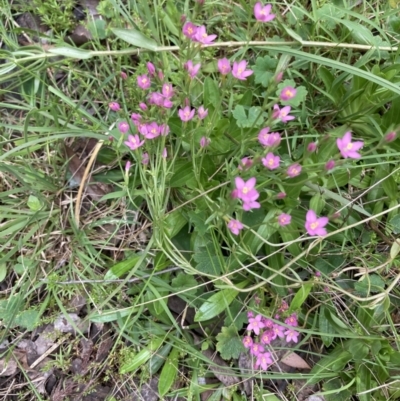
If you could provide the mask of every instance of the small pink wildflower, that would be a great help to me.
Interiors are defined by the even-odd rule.
[[[145,74],[140,76],[138,76],[137,79],[138,86],[142,89],[144,89],[144,90],[149,88],[151,84],[150,78]]]
[[[294,164],[288,167],[287,171],[287,175],[291,178],[293,178],[301,174],[302,169],[301,165],[297,163]]]
[[[253,318],[254,316],[254,315],[253,311],[247,311],[247,318]]]
[[[286,318],[284,322],[288,325],[293,327],[297,327],[298,325],[297,316],[295,313]]]
[[[286,342],[290,342],[291,341],[295,343],[299,342],[298,341],[298,338],[300,334],[300,333],[293,329],[289,329],[284,333],[286,337]]]
[[[352,136],[351,132],[346,132],[343,137],[344,138],[338,138],[337,141],[337,145],[340,152],[343,158],[348,158],[357,159],[361,158],[361,156],[358,152],[358,150],[362,148],[364,144],[364,142],[363,141],[359,141],[351,142],[352,138]]]
[[[160,132],[162,136],[165,136],[169,134],[170,130],[169,126],[166,124],[161,124],[160,127]]]
[[[284,199],[286,197],[286,193],[283,192],[279,192],[276,197],[278,199]]]
[[[201,66],[201,64],[199,63],[195,65],[193,63],[191,59],[184,64],[184,68],[188,71],[190,78],[192,78],[193,79],[197,74]]]
[[[245,336],[242,341],[245,348],[251,348],[253,344],[253,339],[249,336]]]
[[[274,325],[274,322],[270,319],[266,319],[268,318],[263,317],[262,322],[264,323],[265,327],[265,328],[272,329]]]
[[[314,142],[310,142],[312,143],[309,143],[307,147],[307,151],[311,153],[315,152],[315,151],[317,148],[317,144]]]
[[[181,120],[184,122],[191,121],[189,120],[193,119],[195,113],[195,109],[193,109],[191,110],[189,106],[184,107],[186,108],[180,109],[178,110],[178,114]]]
[[[255,356],[256,356],[264,352],[264,348],[261,344],[257,343],[253,343],[250,349],[250,353]]]
[[[109,104],[109,108],[113,111],[119,111],[121,108],[119,104],[120,103],[114,102],[110,102]]]
[[[141,102],[139,105],[139,108],[144,111],[148,109],[147,105],[145,103]]]
[[[251,331],[251,330],[257,335],[261,334],[260,333],[260,329],[264,328],[265,326],[262,320],[262,316],[260,315],[258,315],[254,318],[249,318],[249,323],[246,330]]]
[[[171,98],[174,94],[174,92],[172,84],[166,83],[164,83],[162,87],[162,95],[166,98]]]
[[[121,71],[120,74],[121,79],[126,80],[128,78],[127,74],[123,71]]]
[[[281,109],[279,107],[277,104],[274,105],[273,118],[278,119],[279,119],[284,123],[286,123],[291,120],[295,119],[295,117],[290,115],[289,114],[291,110],[291,108],[290,106],[286,106]]]
[[[155,76],[155,67],[153,63],[149,62],[148,62],[146,66],[147,66],[147,69],[150,76]]]
[[[242,178],[236,176],[235,181],[237,192],[237,197],[243,201],[243,210],[247,211],[253,208],[260,208],[260,204],[256,200],[259,196],[258,191],[254,188],[256,183],[256,178],[254,177],[250,178],[246,183]]]
[[[168,99],[164,99],[162,104],[162,108],[163,107],[168,109],[173,107],[173,103],[170,99],[166,98]]]
[[[231,68],[230,61],[226,58],[225,58],[218,60],[218,64],[217,62],[219,72],[223,75],[226,75],[231,72]]]
[[[281,305],[278,311],[280,312],[284,312],[289,309],[289,307],[288,303],[284,300],[282,300]]]
[[[213,42],[217,37],[218,36],[214,34],[212,35],[208,35],[206,31],[206,28],[203,24],[202,26],[198,27],[194,36],[194,39],[198,42],[202,43],[203,44],[209,44]]]
[[[144,140],[140,141],[139,135],[128,135],[128,140],[123,143],[130,148],[132,150],[138,149],[140,147],[144,144]]]
[[[324,236],[327,234],[327,230],[324,227],[328,224],[329,220],[328,217],[324,217],[318,218],[314,210],[309,210],[306,215],[306,220],[305,227],[307,231],[308,234],[312,236],[316,235],[319,236]]]
[[[288,214],[283,213],[278,216],[278,222],[280,226],[285,226],[290,224],[291,222],[291,216]]]
[[[232,233],[232,234],[237,235],[239,235],[239,233],[243,228],[244,227],[242,223],[240,221],[232,219],[232,221],[231,219],[227,225],[227,226]]]
[[[284,333],[285,327],[281,326],[275,323],[272,329],[272,338],[274,341],[277,337],[282,338],[284,337]]]
[[[146,139],[153,139],[159,136],[160,134],[160,128],[156,122],[151,122],[153,123],[145,124],[145,125],[141,127],[140,132]]]
[[[389,143],[395,140],[397,135],[398,134],[394,131],[392,131],[385,135],[384,140],[385,142]]]
[[[261,159],[264,166],[270,170],[273,170],[279,167],[280,162],[280,158],[279,156],[275,156],[272,152],[269,152],[265,157]]]
[[[273,360],[271,358],[271,354],[268,352],[267,352],[257,355],[257,358],[255,364],[255,368],[256,368],[260,367],[261,369],[266,371],[269,367],[269,366],[273,364]]]
[[[142,118],[140,114],[134,113],[131,114],[131,119],[134,124],[137,125],[138,125],[141,119]]]
[[[265,146],[266,147],[274,147],[279,145],[281,141],[281,137],[279,133],[275,132],[269,134],[270,127],[266,127],[261,130],[260,131],[258,135],[258,139],[261,145]]]
[[[185,36],[190,39],[193,39],[197,31],[198,27],[192,23],[190,22],[188,22],[184,24],[182,31]]]
[[[232,199],[236,199],[239,198],[238,193],[239,195],[239,191],[236,189],[234,189],[231,193],[231,195]]]
[[[239,170],[247,170],[252,167],[253,163],[253,160],[247,157],[243,158],[242,158],[240,163],[238,167]]]
[[[128,160],[125,165],[125,172],[128,173],[130,169],[132,164],[130,164],[132,163]]]
[[[207,147],[210,143],[210,139],[204,136],[200,139],[200,147],[202,148]]]
[[[272,6],[270,3],[264,6],[259,2],[255,4],[254,9],[254,15],[256,19],[257,20],[261,22],[267,22],[271,21],[275,18],[275,14],[271,14],[271,10]]]
[[[261,338],[260,340],[262,344],[267,345],[269,345],[271,343],[272,339],[272,334],[270,330],[267,330],[262,333]]]
[[[163,81],[164,77],[164,75],[162,71],[160,69],[157,74],[160,81]]]
[[[149,103],[152,104],[159,106],[163,106],[164,98],[161,93],[157,92],[152,92],[150,95],[149,99]]]
[[[162,153],[163,154],[161,154],[164,159],[167,158],[167,149],[168,148],[164,147]]]
[[[290,86],[286,86],[288,87],[283,88],[280,94],[280,99],[283,101],[287,101],[292,99],[296,96],[297,90],[294,88]]]
[[[280,72],[276,74],[275,78],[275,82],[277,83],[281,82],[281,81],[283,77],[283,72]]]
[[[142,158],[141,163],[144,165],[148,165],[149,161],[149,156],[147,152],[142,154]]]
[[[233,63],[232,74],[234,77],[240,80],[246,80],[247,77],[253,74],[253,70],[246,70],[247,65],[247,61],[243,60],[242,61]]]
[[[325,168],[327,171],[332,170],[335,166],[336,163],[335,162],[332,158],[331,160],[330,160],[325,164]]]
[[[204,106],[200,106],[198,109],[198,117],[201,121],[202,120],[208,115],[208,109],[205,109]]]
[[[118,123],[118,128],[120,132],[124,134],[128,132],[130,128],[129,124],[125,121]]]

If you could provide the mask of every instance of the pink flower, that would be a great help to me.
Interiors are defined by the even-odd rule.
[[[149,157],[148,153],[144,153],[142,154],[142,158],[141,162],[143,165],[147,165],[149,162]]]
[[[139,108],[144,111],[148,109],[147,105],[146,104],[142,102],[142,103],[139,104]]]
[[[193,39],[197,31],[198,27],[192,23],[190,22],[188,22],[184,24],[182,31],[185,36],[190,39]]]
[[[161,80],[159,81],[163,81],[164,77],[164,75],[162,71],[160,69],[157,74],[159,79]]]
[[[256,356],[264,352],[264,348],[261,344],[257,343],[253,343],[253,344],[250,349],[250,353],[255,356]]]
[[[240,221],[232,219],[232,221],[231,219],[227,225],[227,226],[232,233],[232,234],[237,235],[238,235],[241,230],[242,230],[244,226],[243,225]]]
[[[294,88],[290,86],[286,86],[288,87],[283,88],[280,94],[280,99],[283,101],[287,101],[294,98],[296,96],[297,90]]]
[[[253,339],[249,336],[245,336],[242,341],[245,348],[251,348],[253,344]]]
[[[141,127],[140,132],[146,139],[153,139],[159,136],[160,134],[160,128],[156,122],[151,122],[153,123],[145,124],[145,125]]]
[[[207,147],[210,143],[210,139],[204,136],[200,139],[200,147],[202,148]]]
[[[162,89],[162,95],[166,98],[171,98],[174,94],[174,92],[172,84],[166,83],[164,83]]]
[[[236,199],[239,198],[238,193],[239,195],[239,191],[236,189],[234,189],[231,193],[231,195],[232,199]]]
[[[243,60],[238,63],[236,62],[233,63],[232,75],[236,78],[240,80],[246,80],[247,77],[253,74],[253,70],[246,70],[247,65],[247,61]]]
[[[167,158],[167,148],[164,147],[163,152],[162,150],[162,154],[161,154],[164,159]]]
[[[253,163],[253,160],[247,157],[243,158],[242,158],[240,163],[238,167],[239,170],[247,170],[252,167]]]
[[[282,80],[283,76],[283,72],[279,72],[275,77],[275,82],[278,83]]]
[[[198,27],[196,32],[194,36],[194,39],[199,42],[203,44],[209,44],[214,41],[217,37],[217,35],[209,35],[206,33],[206,29],[204,25],[201,25],[203,26]]]
[[[149,75],[154,76],[155,76],[155,67],[153,63],[149,62],[147,64],[147,68]]]
[[[230,61],[226,58],[225,58],[218,60],[218,64],[217,62],[219,72],[223,75],[226,75],[231,72],[231,68]]]
[[[291,216],[288,214],[283,213],[278,216],[278,222],[280,226],[284,226],[290,224],[291,222]]]
[[[296,343],[298,342],[298,338],[300,334],[300,333],[293,329],[288,329],[286,332],[285,330],[286,342],[294,341],[292,342]]]
[[[286,123],[291,120],[295,119],[295,117],[289,115],[291,108],[290,106],[286,106],[281,109],[279,107],[277,104],[274,105],[273,118],[278,119],[279,119],[284,123]]]
[[[389,143],[395,140],[397,135],[398,134],[394,131],[392,131],[385,135],[384,140],[385,142]]]
[[[298,325],[297,316],[295,313],[286,318],[284,322],[288,325],[293,327],[297,327]]]
[[[308,152],[312,153],[316,150],[317,146],[318,145],[314,142],[312,142],[308,144],[307,149]]]
[[[184,122],[190,121],[194,116],[195,112],[195,108],[191,110],[189,106],[187,106],[183,109],[179,109],[178,114],[181,120]]]
[[[258,315],[254,318],[249,318],[249,323],[246,330],[251,331],[251,330],[257,335],[261,334],[260,333],[260,329],[264,328],[265,326],[262,320],[262,316],[260,315]]]
[[[129,124],[125,121],[118,123],[118,128],[120,132],[124,134],[128,132],[130,128]]]
[[[144,140],[140,141],[139,135],[128,135],[128,140],[123,143],[126,145],[132,150],[138,149],[140,147],[144,144]]]
[[[278,199],[284,199],[286,197],[286,193],[283,192],[279,192],[276,197]]]
[[[254,315],[253,311],[247,311],[247,318],[253,318],[254,316]]]
[[[204,106],[200,106],[198,109],[198,118],[201,120],[205,118],[208,114],[208,109],[204,109]]]
[[[272,152],[269,152],[265,157],[261,159],[264,166],[270,170],[273,170],[279,167],[280,162],[280,158],[279,156],[275,156]]]
[[[282,338],[284,337],[284,333],[285,327],[281,326],[277,324],[274,324],[274,325],[271,332],[272,332],[272,340],[275,340],[277,337]]]
[[[120,74],[121,79],[126,80],[128,78],[127,74],[123,71],[121,71]]]
[[[279,145],[281,141],[281,137],[279,133],[275,132],[269,134],[269,127],[268,127],[261,129],[258,135],[258,139],[261,145],[268,147],[274,147]]]
[[[274,325],[274,322],[270,319],[264,318],[263,316],[262,322],[264,323],[265,327],[265,328],[272,329]]]
[[[194,78],[197,74],[201,66],[201,64],[199,63],[195,65],[192,64],[194,63],[190,60],[184,64],[184,68],[188,71],[190,78]]]
[[[260,368],[263,370],[267,370],[269,366],[273,364],[273,360],[271,359],[271,355],[269,352],[265,352],[265,353],[258,354],[257,357],[255,364],[255,368],[261,367]]]
[[[164,99],[162,105],[162,107],[167,108],[168,108],[168,109],[173,107],[173,103],[170,99],[166,98],[168,99]]]
[[[352,136],[351,132],[346,132],[343,137],[344,138],[338,138],[337,141],[337,145],[340,152],[343,158],[348,158],[357,159],[361,158],[361,156],[357,151],[363,147],[364,143],[363,141],[359,141],[351,142],[352,138]]]
[[[325,168],[327,171],[332,170],[335,166],[335,161],[332,159],[330,160],[325,164]]]
[[[265,330],[261,336],[261,340],[260,338],[261,343],[265,345],[269,345],[271,343],[272,339],[272,332],[268,330]]]
[[[297,163],[294,164],[288,167],[287,171],[287,175],[291,178],[298,176],[301,173],[302,169],[301,165]]]
[[[329,220],[327,217],[325,217],[317,218],[315,211],[311,210],[309,210],[306,215],[306,220],[305,227],[306,229],[308,234],[312,236],[316,235],[319,236],[324,236],[328,233],[324,227],[328,224]]]
[[[141,115],[136,113],[132,113],[131,115],[131,119],[134,124],[137,125],[138,125],[141,119]]]
[[[250,178],[246,183],[242,178],[236,176],[235,181],[237,192],[237,197],[243,201],[243,209],[247,211],[253,208],[259,208],[260,204],[257,202],[255,202],[259,195],[258,191],[254,188],[256,183],[256,178],[254,177]]]
[[[275,18],[275,14],[270,13],[272,7],[271,3],[264,6],[259,2],[255,4],[254,9],[254,15],[257,20],[263,22],[267,22],[271,21]]]
[[[126,173],[130,170],[131,166],[131,162],[129,161],[127,161],[125,165],[125,169]]]
[[[151,84],[150,78],[145,74],[144,75],[138,76],[137,79],[138,86],[142,89],[144,89],[144,90],[149,88]]]
[[[119,103],[115,102],[110,102],[109,104],[109,108],[113,111],[119,111],[121,109]]]
[[[161,93],[157,92],[152,92],[150,95],[149,99],[149,103],[152,104],[159,106],[163,106],[164,98]]]
[[[160,132],[162,136],[165,136],[169,134],[170,130],[169,126],[166,124],[162,124],[158,127],[160,127]]]

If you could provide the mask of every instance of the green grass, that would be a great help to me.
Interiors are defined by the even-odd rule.
[[[14,24],[21,10],[1,0],[0,131],[2,146],[0,153],[0,342],[11,341],[0,359],[17,358],[16,381],[8,376],[2,383],[21,399],[50,400],[49,393],[39,388],[20,357],[19,343],[23,339],[34,339],[61,314],[70,324],[76,298],[84,297],[78,316],[91,326],[90,332],[56,335],[60,346],[35,371],[51,370],[57,384],[75,385],[82,380],[91,384],[85,391],[108,386],[108,401],[121,399],[156,378],[155,390],[161,398],[197,400],[210,389],[211,399],[299,400],[307,393],[324,395],[326,400],[394,400],[400,397],[398,382],[400,359],[398,324],[399,290],[398,234],[399,138],[387,144],[384,136],[400,127],[398,50],[399,24],[397,2],[298,1],[291,4],[273,3],[274,22],[255,25],[252,2],[197,1],[100,1],[101,20],[89,22],[92,40],[77,49],[63,41],[70,20],[52,14],[44,2],[36,13],[43,13],[52,32],[41,35],[47,45],[33,41],[21,46],[22,29]],[[247,311],[273,319],[285,302],[289,309],[280,315],[298,314],[299,343],[273,342],[269,351],[279,360],[290,350],[305,360],[312,369],[292,370],[280,362],[268,371],[257,370],[242,342],[248,324]],[[145,92],[137,87],[137,76],[147,73],[146,62],[152,62],[175,87],[172,109],[148,108],[149,121],[167,122],[172,131],[130,152],[117,124],[139,110]],[[303,174],[288,180],[283,171],[268,171],[259,160],[266,154],[256,140],[259,130],[269,124],[283,136],[277,152],[284,166],[297,161],[303,165]],[[285,85],[294,85],[299,92],[291,105],[297,119],[285,125],[271,121],[272,109],[280,89],[273,78],[283,70]],[[257,178],[261,207],[246,213],[231,195],[237,176]],[[182,36],[182,16],[218,35],[217,41],[201,49]],[[218,73],[217,60],[224,57],[238,61],[246,59],[255,73],[244,82]],[[347,130],[364,143],[360,160],[339,158],[336,142]],[[327,236],[310,239],[304,228],[305,214],[310,209],[330,218]],[[192,107],[206,106],[208,118],[182,123],[177,114],[188,98]],[[183,65],[189,59],[202,64],[200,74],[190,81]],[[241,220],[245,228],[235,237],[225,225],[232,217]],[[256,164],[247,172],[236,168],[244,156],[254,158]],[[280,212],[291,213],[291,225],[280,228],[275,219]],[[71,366],[77,357],[90,367],[79,376]],[[82,338],[92,338],[95,347],[84,360]],[[103,358],[95,356],[108,335],[113,341]],[[318,153],[308,155],[305,149],[312,140],[318,143]],[[110,101],[120,102],[122,111],[114,114],[107,106]],[[336,157],[336,167],[330,172],[324,171],[325,162]],[[252,391],[245,394],[241,382],[252,378]],[[199,148],[202,136],[212,139],[208,148]],[[148,165],[142,164],[144,148],[151,156]],[[162,90],[155,77],[152,90]],[[133,162],[128,174],[124,168],[127,161]],[[276,199],[283,190],[287,198]]]

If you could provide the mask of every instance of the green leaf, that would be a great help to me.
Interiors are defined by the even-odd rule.
[[[367,294],[370,292],[380,292],[384,290],[385,282],[379,275],[373,274],[371,275],[364,276],[363,280],[361,281],[356,282],[354,287],[356,291],[360,292],[362,294]]]
[[[222,255],[218,254],[216,249],[212,242],[209,242],[206,246],[200,247],[194,256],[194,259],[197,263],[196,269],[200,272],[206,274],[217,275],[221,274],[222,270],[222,264],[224,259]]]
[[[301,309],[300,308],[307,298],[313,286],[313,283],[306,283],[301,286],[301,287],[297,292],[294,297],[290,304],[289,313],[291,313],[296,310]]]
[[[107,280],[117,279],[119,278],[131,270],[139,261],[144,256],[141,254],[137,254],[133,256],[116,264],[105,274],[104,279]]]
[[[217,83],[211,78],[210,77],[206,77],[204,81],[204,94],[203,96],[204,104],[208,106],[208,105],[217,106],[217,108],[220,104],[220,90]]]
[[[162,397],[170,390],[175,381],[177,376],[178,368],[179,348],[173,348],[166,361],[160,375],[158,385],[159,396]]]
[[[291,80],[287,79],[279,84],[277,89],[276,94],[279,98],[281,92],[284,87],[290,86],[296,89],[296,95],[294,98],[287,101],[282,101],[280,102],[284,105],[288,105],[292,107],[298,107],[306,98],[308,92],[304,86],[296,86],[295,80]]]
[[[356,379],[357,396],[360,401],[371,401],[371,391],[370,393],[371,385],[371,373],[370,366],[368,366],[364,363],[360,363],[358,366],[358,369],[356,369],[357,374]]]
[[[28,199],[28,200],[27,204],[29,208],[33,211],[37,211],[41,209],[43,205],[38,198],[32,195],[30,195]]]
[[[157,43],[153,40],[147,37],[140,32],[132,29],[132,30],[115,28],[111,30],[116,36],[124,41],[137,47],[144,48],[149,50],[156,51],[158,47]]]
[[[204,302],[197,312],[194,319],[196,322],[200,322],[205,321],[211,319],[219,314],[225,310],[229,306],[239,293],[239,291],[232,289],[225,289],[219,291],[211,296],[208,300]]]
[[[324,335],[327,334],[335,334],[336,332],[333,325],[330,322],[326,317],[325,314],[325,306],[321,304],[319,315],[319,329],[321,338],[324,343],[325,346],[328,347],[333,343],[334,337],[333,335]]]
[[[88,29],[90,32],[93,38],[96,38],[100,40],[106,39],[107,36],[106,31],[106,21],[103,19],[94,19],[87,24]]]
[[[267,55],[263,57],[258,57],[255,64],[253,68],[255,79],[255,83],[260,83],[264,88],[268,86],[270,81],[274,75],[278,62],[278,60]]]
[[[249,128],[254,126],[257,127],[261,126],[264,122],[264,118],[265,114],[260,107],[254,106],[250,108],[248,112],[248,117],[247,115],[244,106],[240,105],[236,105],[235,109],[233,110],[232,114],[236,121],[238,127],[245,128]]]
[[[168,214],[164,221],[164,225],[163,227],[166,233],[170,239],[171,239],[177,235],[180,231],[187,223],[187,221],[183,214],[182,214],[180,210],[174,210]]]
[[[175,188],[185,186],[185,185],[191,187],[196,184],[195,174],[193,169],[193,165],[190,161],[179,166],[172,176],[170,183],[170,187]]]
[[[236,359],[239,357],[240,353],[245,351],[243,344],[234,326],[228,327],[222,327],[221,332],[216,336],[217,342],[216,348],[220,353],[221,357],[226,360],[229,360],[233,358]]]
[[[88,59],[92,57],[92,54],[88,51],[71,47],[60,47],[56,48],[53,48],[48,50],[49,53],[51,53],[67,57],[79,59]]]
[[[185,291],[184,294],[187,295],[195,296],[198,290],[197,285],[198,287],[198,283],[196,279],[192,276],[181,272],[172,280],[171,285],[175,290],[184,291]],[[186,290],[189,289],[191,290]],[[179,293],[178,296],[180,295]]]
[[[13,323],[13,326],[19,326],[25,328],[29,331],[33,331],[34,329],[37,325],[39,321],[40,315],[38,311],[32,310],[26,310],[17,315]]]
[[[1,263],[3,264],[0,264],[0,283],[4,280],[7,274],[7,267],[5,263]]]

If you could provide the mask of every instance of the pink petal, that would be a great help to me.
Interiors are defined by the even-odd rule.
[[[306,220],[308,223],[312,223],[316,221],[317,219],[316,213],[312,210],[309,210],[306,215]]]

